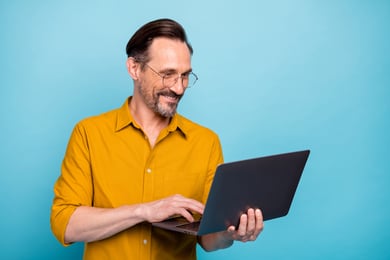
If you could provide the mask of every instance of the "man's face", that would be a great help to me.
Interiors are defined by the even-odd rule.
[[[142,78],[139,83],[139,92],[148,108],[163,117],[172,117],[176,112],[179,102],[185,91],[185,88],[182,84],[181,78],[179,78],[177,82],[170,87],[163,83],[162,76],[174,73],[177,77],[190,71],[191,71],[191,55],[187,45],[183,42],[177,40],[173,40],[165,38],[155,38],[152,43],[149,50],[149,54],[150,60],[144,68],[142,74]]]

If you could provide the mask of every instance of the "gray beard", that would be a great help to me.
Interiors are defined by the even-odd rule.
[[[172,104],[167,106],[169,107],[164,107],[163,105],[159,103],[159,95],[164,93],[159,92],[161,93],[157,94],[153,94],[154,96],[150,99],[148,98],[148,94],[145,88],[141,85],[140,85],[138,89],[138,90],[150,109],[151,109],[157,114],[165,118],[169,118],[173,117],[176,113],[178,104]],[[180,101],[181,97],[179,97]]]
[[[176,105],[168,106],[172,109],[167,109],[163,107],[160,103],[157,103],[155,107],[154,106],[154,111],[163,117],[167,118],[171,118],[172,117],[176,114],[177,108],[177,106]]]

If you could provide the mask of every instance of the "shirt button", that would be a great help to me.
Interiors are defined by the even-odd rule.
[[[145,245],[148,243],[147,239],[144,239],[143,242],[144,246]]]
[[[152,171],[149,167],[146,171],[148,173],[152,173]]]

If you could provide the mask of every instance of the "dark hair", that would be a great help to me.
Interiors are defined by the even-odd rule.
[[[136,31],[127,44],[126,49],[127,56],[135,58],[138,62],[143,63],[147,63],[149,58],[148,54],[148,50],[154,38],[163,37],[172,39],[176,39],[186,43],[192,56],[193,51],[192,47],[188,41],[184,28],[180,24],[173,20],[169,19],[157,19],[159,20],[152,21],[144,25]]]

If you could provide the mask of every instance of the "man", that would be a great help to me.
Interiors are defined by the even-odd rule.
[[[65,245],[80,241],[85,242],[84,259],[196,259],[196,242],[208,251],[229,247],[236,240],[245,242],[256,239],[264,226],[260,210],[249,209],[247,213],[242,215],[238,229],[232,226],[225,231],[199,237],[181,234],[152,227],[151,223],[161,221],[173,215],[180,215],[193,222],[192,213],[203,213],[205,203],[217,165],[223,162],[221,146],[217,135],[209,129],[196,124],[176,113],[178,104],[186,89],[198,80],[191,67],[192,46],[188,43],[184,29],[175,20],[161,19],[149,23],[140,28],[129,41],[126,49],[128,57],[126,65],[129,74],[133,80],[134,88],[133,96],[127,99],[122,107],[98,116],[86,119],[77,124],[71,136],[62,166],[61,174],[54,187],[55,196],[51,214],[51,224],[53,232],[59,241]]]

